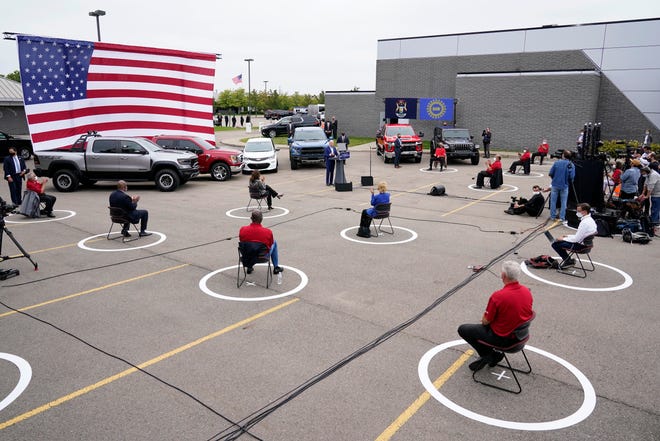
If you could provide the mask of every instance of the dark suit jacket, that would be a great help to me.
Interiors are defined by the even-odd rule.
[[[16,171],[14,161],[12,156],[7,156],[4,160],[3,166],[4,170],[4,174],[5,180],[8,175],[15,175],[19,174],[27,169],[25,162],[22,157],[19,157],[19,161],[21,169]]]
[[[111,207],[115,207],[122,208],[128,215],[133,222],[137,222],[139,218],[135,212],[137,205],[136,203],[133,203],[132,198],[127,194],[120,190],[116,190],[111,193],[109,199],[109,203]]]
[[[345,136],[339,136],[337,140],[337,143],[345,143],[348,148],[348,144],[349,146],[350,141],[347,135],[343,135]]]

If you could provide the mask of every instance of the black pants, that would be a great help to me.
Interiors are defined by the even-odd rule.
[[[478,173],[476,181],[476,186],[479,187],[483,187],[485,177],[491,177],[491,174],[484,170]]]
[[[363,209],[362,211],[360,223],[360,227],[363,228],[369,228],[371,223],[372,217],[368,215],[368,211],[367,209]]]
[[[23,179],[20,174],[13,174],[12,177],[13,182],[8,182],[12,203],[15,205],[20,205],[22,202],[22,183]]]
[[[140,231],[144,232],[147,230],[148,216],[148,210],[140,210],[136,209],[130,215],[132,220],[136,223],[140,220]],[[127,223],[123,224],[122,232],[128,232],[130,224]]]
[[[484,143],[483,148],[484,146],[484,156],[485,158],[489,158],[490,156],[490,143]]]
[[[552,247],[562,258],[562,260],[566,260],[569,255],[567,251],[580,251],[585,250],[586,246],[582,244],[564,241],[562,240],[558,240],[552,243]]]
[[[54,196],[43,193],[39,195],[40,201],[44,203],[45,203],[45,207],[44,212],[46,214],[52,213],[53,209],[55,203],[57,198]]]
[[[547,154],[546,153],[542,153],[536,152],[532,154],[531,159],[531,163],[533,164],[537,156],[540,157],[540,165],[544,164],[543,163],[543,161]]]
[[[481,343],[478,342],[480,340],[496,346],[507,347],[519,342],[519,340],[512,338],[502,337],[494,333],[489,326],[485,326],[481,324],[464,324],[459,326],[458,333],[467,343],[471,345],[482,358],[490,356],[494,352],[492,348]]]
[[[266,184],[267,198],[267,206],[270,208],[272,208],[272,199],[273,197],[277,197],[278,193],[274,189],[267,185]]]
[[[400,149],[395,149],[394,164],[395,167],[398,167],[400,163],[401,151]]]

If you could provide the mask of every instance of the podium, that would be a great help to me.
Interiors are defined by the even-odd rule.
[[[345,174],[344,167],[346,159],[350,158],[350,152],[346,151],[341,151],[343,152],[339,152],[339,158],[334,158],[335,162],[335,176],[334,180],[335,184],[335,190],[339,192],[342,191],[352,191],[352,182],[347,182]]]

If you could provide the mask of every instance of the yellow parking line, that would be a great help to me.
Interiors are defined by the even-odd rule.
[[[491,193],[479,199],[457,208],[442,215],[441,217],[444,217],[462,210],[478,203],[502,192],[504,190],[501,190],[494,193]]]
[[[201,344],[226,333],[241,327],[249,323],[286,307],[300,300],[296,298],[261,312],[208,335],[193,341],[138,365],[137,368],[133,367],[106,378],[96,383],[77,390],[72,393],[59,398],[6,421],[0,424],[0,430],[1,430],[30,418],[69,401],[138,371],[138,368],[143,369]]]
[[[62,301],[81,296],[114,287],[149,277],[185,267],[191,264],[182,264],[176,266],[127,279],[115,282],[99,287],[68,295],[33,305],[18,309],[17,311],[11,311],[1,314],[0,313],[0,318],[11,315],[16,313],[33,309]]]
[[[67,248],[77,246],[78,242],[70,244],[64,245],[39,250],[31,251],[28,253],[31,255],[37,254],[50,251]],[[88,240],[87,243],[91,243],[103,240],[103,238],[99,238],[99,239]],[[10,256],[11,258],[15,258],[23,256],[22,254],[18,255]]]
[[[376,441],[385,441],[390,440],[399,429],[432,397],[426,390],[396,419],[376,438]],[[436,389],[440,389],[453,374],[475,353],[470,349],[464,353],[437,379],[432,383]]]

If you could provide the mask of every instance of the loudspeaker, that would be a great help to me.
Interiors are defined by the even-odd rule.
[[[445,187],[442,185],[437,185],[433,187],[432,187],[431,191],[427,194],[434,196],[441,196],[445,195]]]
[[[346,183],[335,183],[335,189],[337,192],[341,192],[352,191],[352,182],[348,182]]]
[[[364,186],[373,186],[374,182],[373,177],[371,176],[362,176],[361,179],[361,185]]]
[[[600,211],[604,205],[603,183],[604,169],[603,162],[598,159],[589,159],[585,160],[576,160],[571,164],[575,169],[575,176],[574,185],[569,187],[568,207],[574,207],[579,203],[588,203],[594,208]]]

